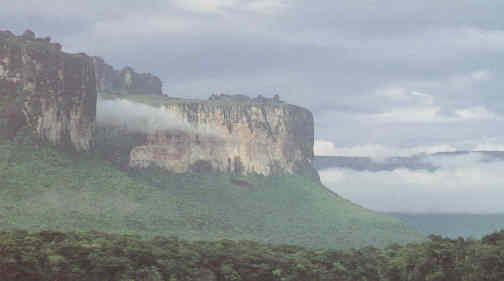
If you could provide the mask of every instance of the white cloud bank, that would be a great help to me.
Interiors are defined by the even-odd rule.
[[[108,100],[99,98],[97,105],[97,125],[102,127],[111,128],[120,128],[132,132],[139,133],[152,134],[157,132],[173,130],[206,136],[218,137],[222,135],[223,128],[214,127],[210,124],[200,126],[196,126],[175,112],[170,110],[163,106],[156,107],[145,104],[133,102],[125,99],[110,99]]]
[[[376,211],[418,213],[504,213],[504,205],[502,201],[504,197],[504,178],[501,173],[504,169],[504,162],[500,161],[481,162],[480,155],[466,155],[464,156],[438,157],[431,157],[428,161],[441,168],[433,172],[399,169],[392,171],[371,172],[367,171],[357,171],[345,169],[331,169],[320,171],[321,179],[324,184],[340,195],[358,204]]]
[[[99,99],[97,106],[97,122],[99,126],[125,128],[133,132],[152,133],[159,130],[168,130],[173,129],[185,131],[195,130],[190,124],[173,113],[165,111],[159,108],[122,99],[117,99],[107,100]]]

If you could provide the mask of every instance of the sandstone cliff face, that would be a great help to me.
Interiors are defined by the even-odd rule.
[[[274,175],[297,172],[311,167],[311,160],[313,156],[314,128],[312,113],[307,110],[296,106],[281,103],[195,101],[179,101],[163,103],[160,110],[191,125],[191,130],[176,129],[168,130],[159,130],[147,136],[146,144],[138,146],[131,150],[129,163],[131,167],[145,168],[150,167],[159,167],[176,173],[208,171],[231,172],[241,174],[256,173],[266,175]]]
[[[27,124],[39,138],[56,145],[68,146],[78,151],[88,151],[93,147],[95,138],[96,98],[96,84],[92,60],[84,54],[66,54],[61,51],[61,45],[50,43],[50,38],[36,38],[33,32],[28,31],[21,36],[15,36],[7,31],[0,31],[0,117],[4,123],[0,128],[0,133],[4,136],[13,137],[18,129]]]
[[[93,57],[93,62],[95,70],[97,83],[97,91],[101,93],[107,93],[131,95],[162,95],[162,83],[159,78],[149,73],[137,73],[130,67],[126,67],[121,70],[116,70],[111,66],[105,63],[103,59],[99,57]]]

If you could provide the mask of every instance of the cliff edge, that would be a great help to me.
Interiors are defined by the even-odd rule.
[[[313,157],[314,125],[312,113],[306,109],[281,102],[277,99],[267,99],[263,98],[234,100],[214,98],[208,101],[153,97],[126,97],[129,100],[151,105],[150,116],[144,118],[145,123],[141,130],[136,129],[136,134],[132,134],[132,123],[124,121],[121,125],[115,124],[115,129],[124,131],[114,140],[109,138],[108,143],[125,143],[126,136],[130,136],[128,166],[140,168],[156,167],[177,173],[210,171],[223,172],[230,172],[243,175],[254,173],[266,175],[293,174],[311,169],[311,161]],[[170,125],[162,128],[150,126],[149,123],[165,117],[172,121]],[[133,110],[120,109],[122,99],[115,98],[116,105],[110,104],[110,108],[115,108],[119,112],[129,112]],[[111,123],[104,119],[100,125],[104,131],[113,131]],[[137,113],[143,111],[137,106]]]
[[[117,103],[104,111],[109,116],[103,118],[100,129],[105,132],[100,144],[112,144],[114,156],[131,168],[156,167],[177,173],[213,171],[234,173],[243,175],[250,174],[274,175],[300,173],[310,170],[313,156],[314,126],[311,112],[303,108],[282,102],[278,96],[267,98],[260,96],[254,99],[240,95],[214,95],[208,100],[196,100],[169,98],[161,95],[161,80],[150,74],[138,74],[128,67],[118,72],[99,58],[80,54],[68,54],[61,51],[61,45],[50,42],[50,38],[37,38],[33,32],[27,31],[21,36],[16,36],[6,30],[0,33],[0,135],[12,139],[20,128],[29,127],[38,138],[58,146],[68,146],[77,151],[89,151],[95,146],[96,138],[97,90],[105,92],[117,89],[124,90],[106,98]],[[128,101],[132,105],[125,109],[120,101]],[[116,112],[118,116],[110,116],[111,112]]]
[[[0,136],[13,138],[19,129],[26,126],[33,130],[34,135],[45,141],[61,146],[68,146],[78,151],[90,151],[94,145],[95,137],[96,101],[97,97],[95,75],[91,58],[84,54],[68,54],[61,51],[62,47],[57,43],[51,43],[49,38],[36,38],[35,34],[28,30],[21,36],[16,36],[8,31],[0,31]]]

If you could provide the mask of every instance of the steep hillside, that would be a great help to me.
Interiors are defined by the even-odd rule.
[[[393,218],[366,210],[330,192],[323,186],[306,177],[292,175],[275,177],[251,176],[247,177],[208,173],[169,175],[160,171],[126,172],[118,170],[96,155],[81,155],[64,153],[43,145],[38,148],[26,137],[18,137],[15,142],[3,141],[0,146],[0,230],[24,229],[36,231],[45,229],[67,231],[96,230],[106,232],[139,234],[146,237],[161,235],[174,235],[188,239],[244,239],[327,248],[360,247],[367,245],[384,246],[390,243],[412,241],[421,237]]]

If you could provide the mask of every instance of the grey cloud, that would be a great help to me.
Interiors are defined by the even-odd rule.
[[[0,28],[21,32],[28,27],[43,35],[50,35],[54,40],[63,42],[66,50],[102,56],[116,67],[130,65],[139,71],[153,72],[163,79],[167,93],[174,96],[205,97],[217,92],[226,92],[273,95],[278,93],[286,101],[308,107],[315,112],[317,137],[343,145],[373,143],[389,145],[447,144],[487,138],[501,139],[501,121],[491,120],[482,121],[466,120],[449,124],[391,122],[382,125],[371,118],[356,117],[395,111],[424,103],[418,97],[400,101],[377,96],[375,92],[388,87],[402,87],[409,93],[414,91],[431,95],[443,119],[453,116],[455,111],[471,106],[479,106],[495,113],[504,113],[501,77],[504,71],[500,65],[504,57],[504,22],[499,12],[504,8],[504,4],[497,0],[469,1],[369,1],[282,1],[285,5],[273,13],[263,13],[246,8],[250,1],[209,1],[205,3],[224,3],[206,11],[181,7],[174,1],[95,1],[37,1],[19,0],[2,6],[10,6],[0,12]],[[485,69],[493,73],[494,79],[470,84],[457,88],[449,83],[450,79]],[[198,1],[187,1],[194,6]]]
[[[193,6],[199,1],[187,1],[183,8],[175,1],[92,0],[80,1],[0,0],[1,6],[10,8],[0,10],[0,29],[9,29],[21,34],[28,27],[41,36],[48,35],[65,46],[65,50],[103,56],[110,63],[117,67],[131,65],[138,71],[155,73],[161,77],[168,95],[186,97],[205,97],[218,92],[272,95],[278,94],[286,101],[307,107],[314,111],[317,139],[331,142],[341,151],[352,153],[380,153],[387,155],[442,148],[504,147],[503,120],[491,115],[504,116],[504,100],[502,83],[504,54],[504,2],[495,0],[402,1],[398,0],[384,1],[361,0],[349,1],[285,1],[271,11],[250,9],[251,1],[237,0],[230,1],[208,0],[205,5],[216,4],[213,8]],[[322,180],[339,194],[367,207],[381,211],[450,212],[502,212],[502,162],[481,163],[478,159],[463,157],[449,160],[429,159],[441,168],[434,172],[401,169],[376,173],[345,170],[327,170],[322,172]],[[99,122],[113,120],[113,108],[131,105],[99,104]],[[424,107],[439,108],[434,114],[422,115],[417,109]],[[398,96],[383,92],[391,89],[402,89]],[[489,72],[488,79],[482,79],[477,72]],[[148,116],[158,116],[147,107]],[[167,122],[171,126],[186,126]],[[376,118],[384,114],[390,118]],[[401,116],[408,120],[394,120]]]

